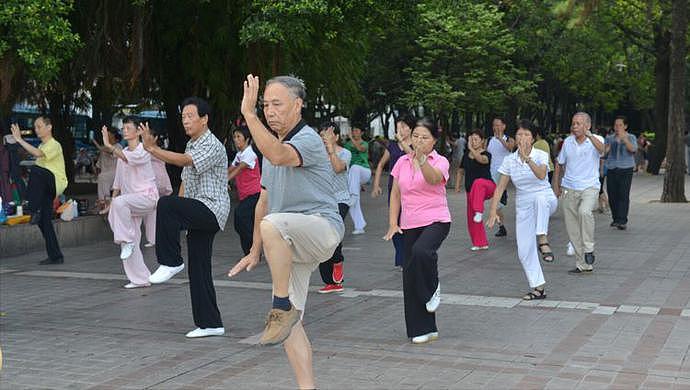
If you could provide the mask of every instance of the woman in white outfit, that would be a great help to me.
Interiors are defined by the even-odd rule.
[[[524,300],[541,299],[546,298],[545,285],[545,280],[539,260],[539,253],[535,236],[542,241],[548,233],[549,217],[557,210],[558,202],[547,179],[549,157],[547,153],[531,147],[535,139],[533,127],[529,121],[522,120],[519,125],[516,135],[518,150],[505,158],[499,169],[500,178],[491,203],[490,214],[487,224],[490,228],[496,223],[500,221],[497,212],[500,196],[506,188],[509,181],[513,182],[517,192],[516,203],[516,236],[519,259],[522,265],[532,291],[523,296]]]

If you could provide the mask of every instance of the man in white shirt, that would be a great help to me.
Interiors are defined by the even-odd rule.
[[[599,191],[599,169],[600,157],[605,153],[605,143],[603,138],[591,133],[591,118],[588,113],[578,112],[572,117],[571,135],[565,139],[557,160],[553,182],[554,193],[563,200],[563,205],[566,227],[570,240],[574,247],[576,258],[576,268],[568,272],[574,274],[591,274],[595,260],[594,251],[594,238],[595,222],[592,210],[596,207]],[[565,175],[561,174],[565,168]]]
[[[491,154],[490,169],[491,175],[494,183],[499,184],[500,175],[498,171],[502,164],[505,157],[511,154],[515,147],[515,140],[505,134],[506,126],[506,122],[504,118],[500,117],[494,117],[492,124],[493,136],[488,139],[487,151]],[[507,191],[505,191],[501,197],[497,214],[502,222],[504,219],[501,208],[507,205]],[[496,237],[503,237],[508,234],[503,224],[499,221]]]

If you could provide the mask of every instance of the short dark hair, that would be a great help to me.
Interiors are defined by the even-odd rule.
[[[476,129],[471,130],[467,136],[468,138],[472,135],[478,135],[481,139],[485,139],[486,138],[483,130],[478,128],[474,128]]]
[[[531,121],[526,119],[521,119],[518,123],[518,129],[522,129],[530,131],[531,134],[534,139],[538,138],[537,137],[537,131],[535,127]]]
[[[233,135],[238,132],[242,134],[246,141],[247,140],[248,141],[252,139],[250,130],[249,129],[247,126],[239,126],[233,130]]]
[[[320,124],[318,131],[319,134],[324,131],[331,127],[333,128],[333,130],[334,134],[338,135],[340,134],[340,130],[338,125],[334,122],[330,121],[327,121]]]
[[[194,105],[197,109],[199,117],[210,116],[211,110],[209,103],[205,100],[196,96],[192,96],[187,98],[182,101],[181,105],[181,109],[189,105]]]
[[[628,120],[626,116],[622,115],[619,115],[615,117],[614,122],[614,124],[616,120],[622,120],[623,124],[626,126],[628,126]]]
[[[413,129],[415,125],[416,121],[414,116],[409,114],[402,114],[397,118],[396,123],[402,122],[406,124],[410,129]]]
[[[507,124],[507,122],[504,116],[500,115],[495,115],[494,117],[493,115],[493,120],[500,120],[503,124]]]
[[[141,123],[141,121],[139,117],[138,116],[130,115],[123,118],[123,125],[129,123],[133,124],[136,127],[134,128],[138,128]]]
[[[47,115],[43,114],[39,116],[33,121],[40,119],[44,122],[45,125],[51,125],[52,127],[52,119]]]
[[[431,119],[427,117],[424,117],[417,120],[414,127],[422,127],[427,128],[434,139],[438,139],[440,135],[440,132],[438,128],[435,124]]]

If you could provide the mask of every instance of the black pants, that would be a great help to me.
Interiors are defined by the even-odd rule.
[[[180,231],[186,229],[187,233],[188,259],[188,270],[193,316],[195,324],[200,328],[212,328],[223,327],[221,317],[217,306],[216,295],[212,278],[212,248],[215,235],[219,230],[216,216],[201,202],[195,199],[173,196],[160,197],[157,205],[156,224],[156,254],[159,264],[169,266],[178,266],[183,264],[180,243]]]
[[[240,201],[234,212],[234,230],[239,234],[242,249],[245,255],[249,254],[253,241],[253,232],[254,226],[255,208],[259,198],[259,193],[247,197]]]
[[[626,168],[622,169],[609,169],[607,175],[607,190],[613,221],[620,224],[627,224],[629,208],[629,198],[633,173],[633,168]]]
[[[331,258],[323,263],[319,264],[319,269],[322,279],[325,284],[335,284],[335,281],[333,279],[333,265],[336,264],[341,263],[345,260],[342,254],[342,240],[335,250]],[[339,214],[344,221],[346,217],[349,210],[349,205],[342,203],[338,203]]]
[[[38,225],[44,239],[48,258],[52,260],[62,259],[63,255],[60,249],[52,221],[53,217],[53,201],[56,195],[55,178],[52,172],[47,169],[37,166],[33,166],[30,171],[27,192],[27,197],[32,213],[40,212],[40,219]]]
[[[403,281],[404,303],[405,318],[408,338],[414,337],[437,331],[435,313],[429,313],[426,309],[426,304],[432,296],[438,285],[438,260],[437,251],[443,241],[449,233],[450,223],[436,223],[423,227],[403,230],[404,250]]]

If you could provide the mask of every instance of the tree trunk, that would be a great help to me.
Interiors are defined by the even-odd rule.
[[[672,22],[670,48],[670,68],[668,134],[667,151],[667,167],[661,200],[663,202],[687,202],[684,191],[685,179],[685,170],[686,166],[684,152],[684,143],[682,139],[685,129],[685,113],[686,57],[687,53],[686,46],[688,22],[687,8],[688,0],[673,0],[672,7]]]
[[[55,91],[48,94],[48,98],[51,121],[52,121],[53,137],[61,144],[68,182],[73,182],[75,172],[74,165],[75,148],[73,136],[69,128],[72,124],[71,107],[71,103],[60,91]]]
[[[661,165],[665,156],[667,139],[668,119],[670,71],[670,38],[669,33],[661,26],[657,26],[655,33],[655,44],[654,42],[656,56],[655,67],[655,104],[654,108],[655,130],[655,138],[650,153],[650,158],[648,171],[653,174],[658,174]]]

